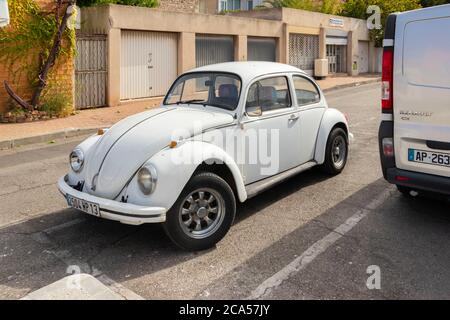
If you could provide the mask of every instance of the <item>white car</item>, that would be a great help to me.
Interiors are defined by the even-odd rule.
[[[346,117],[336,109],[328,108],[323,94],[317,84],[303,71],[288,65],[266,62],[231,62],[197,68],[180,76],[173,84],[160,107],[131,116],[87,139],[77,146],[70,155],[70,169],[68,174],[59,179],[58,187],[70,206],[86,213],[128,224],[162,223],[169,237],[179,246],[188,250],[201,250],[211,247],[224,237],[234,220],[237,201],[243,202],[279,182],[319,164],[330,174],[340,173],[347,162],[349,130]]]
[[[383,54],[382,87],[382,116],[379,131],[379,140],[381,163],[384,176],[387,181],[396,185],[399,191],[408,196],[415,196],[424,191],[450,196],[450,43],[448,33],[450,29],[450,4],[389,15],[386,24]]]

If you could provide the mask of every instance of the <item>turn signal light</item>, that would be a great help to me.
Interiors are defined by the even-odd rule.
[[[175,148],[177,146],[177,142],[175,141],[170,141],[169,146],[171,148]]]

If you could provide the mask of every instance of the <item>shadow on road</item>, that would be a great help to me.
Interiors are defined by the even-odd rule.
[[[43,232],[40,222],[44,219],[50,221],[57,216],[60,222],[66,216],[73,221],[74,213],[72,208],[0,229],[0,237],[7,253],[1,257],[0,272],[0,285],[23,290],[32,291],[66,276],[66,268],[68,264],[85,264],[99,269],[117,282],[136,279],[197,258],[208,252],[187,253],[176,248],[165,235],[160,225],[130,226],[81,214],[75,214],[75,218],[84,220],[69,227],[49,233]],[[365,205],[377,194],[386,188],[387,184],[380,178],[346,199],[275,243],[220,279],[211,289],[211,297],[224,298],[245,297],[253,287],[255,282],[262,281],[291,260],[295,255],[300,253],[344,221],[357,209]],[[256,214],[262,209],[308,186],[330,178],[316,169],[313,169],[289,180],[239,206],[235,225]],[[436,202],[427,198],[405,199],[397,195],[394,200],[396,204],[388,210],[398,210],[411,212],[410,223],[428,223],[427,232],[434,232],[433,228],[438,225],[441,231],[450,236],[450,207],[448,202]],[[280,220],[284,217],[280,211]]]

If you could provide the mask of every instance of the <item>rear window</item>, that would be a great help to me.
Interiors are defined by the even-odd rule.
[[[450,41],[448,41],[448,35],[450,28],[450,17],[443,18],[408,22],[405,27],[403,53],[403,74],[407,79],[410,84],[417,85],[435,87],[450,88],[450,53]]]

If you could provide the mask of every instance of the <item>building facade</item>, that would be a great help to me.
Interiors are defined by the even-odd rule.
[[[263,60],[292,64],[316,76],[324,72],[355,74],[374,71],[371,67],[370,60],[372,48],[365,20],[334,16],[313,12],[282,8],[233,12],[219,15],[169,11],[165,10],[115,5],[105,5],[82,9],[82,28],[78,38],[79,47],[77,61],[96,60],[84,64],[94,67],[88,72],[80,72],[80,65],[76,63],[77,88],[89,88],[86,92],[80,89],[77,93],[78,101],[85,103],[80,107],[89,107],[90,102],[85,100],[93,96],[92,91],[99,91],[98,97],[103,96],[101,101],[95,101],[95,105],[104,105],[113,106],[135,100],[150,99],[164,95],[169,86],[179,74],[196,67],[208,64],[230,61]]]

